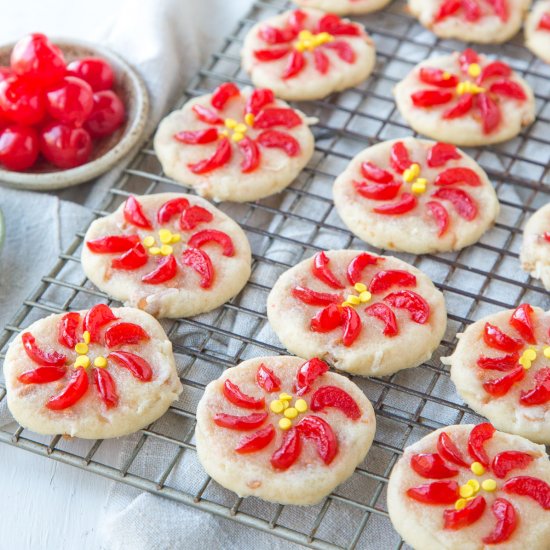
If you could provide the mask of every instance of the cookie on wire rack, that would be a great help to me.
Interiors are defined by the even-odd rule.
[[[525,45],[536,55],[547,63],[550,63],[550,0],[543,0],[536,3],[526,19],[525,24]]]
[[[240,496],[253,496],[281,504],[310,505],[317,503],[350,476],[369,450],[375,433],[376,422],[372,406],[361,390],[352,382],[341,375],[329,372],[327,364],[317,358],[309,361],[291,356],[253,358],[225,371],[220,378],[208,384],[197,408],[197,422],[195,434],[198,457],[208,474],[222,486],[235,492]]]
[[[150,424],[164,414],[172,402],[177,399],[183,389],[176,371],[172,346],[160,324],[149,314],[133,308],[112,308],[99,303],[89,310],[51,315],[35,322],[15,338],[9,347],[4,364],[8,406],[15,419],[25,428],[41,434],[58,434],[90,439],[112,438],[132,433]]]
[[[550,444],[550,313],[525,303],[512,310],[506,310],[486,317],[472,324],[458,337],[459,341],[452,355],[441,360],[451,366],[450,374],[458,393],[471,408],[491,421],[498,429],[523,436],[535,442]]]
[[[293,0],[298,6],[305,8],[313,8],[339,15],[355,15],[364,14],[380,10],[386,6],[392,0]]]
[[[310,100],[323,98],[332,93],[352,87],[364,81],[374,69],[376,58],[374,43],[361,24],[313,9],[306,9],[285,12],[260,22],[251,28],[245,39],[242,51],[242,66],[256,86],[272,88],[277,97],[289,100]]]
[[[251,269],[251,252],[247,237],[237,223],[206,201],[196,196],[172,193],[163,193],[140,196],[130,196],[115,212],[93,222],[86,233],[82,250],[82,268],[89,279],[100,289],[125,304],[137,307],[160,318],[186,317],[213,310],[238,294],[248,281]]]
[[[522,437],[499,432],[489,423],[454,425],[436,430],[407,448],[391,472],[388,485],[388,510],[393,526],[406,542],[417,550],[428,550],[443,548],[448,550],[502,548],[511,550],[525,547],[531,550],[547,550],[550,537],[550,524],[548,517],[550,506],[550,464],[544,446],[535,444]]]
[[[546,290],[550,290],[550,202],[539,209],[530,217],[525,226],[523,233],[523,238],[520,256],[521,267],[533,277],[540,280]]]
[[[436,140],[461,146],[479,146],[506,141],[518,135],[522,128],[532,123],[535,118],[535,102],[533,92],[529,85],[503,61],[491,59],[470,49],[460,52],[428,59],[420,63],[402,80],[393,88],[397,106],[401,114],[414,130]]]
[[[414,367],[429,359],[439,344],[445,332],[447,318],[444,298],[426,275],[414,267],[394,257],[379,256],[354,250],[334,250],[318,253],[298,264],[281,275],[268,296],[267,313],[270,324],[284,346],[291,352],[306,358],[321,357],[343,371],[364,376],[381,376],[391,374],[402,369]]]
[[[499,209],[497,196],[486,174],[473,159],[452,145],[409,137],[380,143],[358,153],[334,183],[333,194],[336,209],[348,228],[361,239],[376,247],[418,254],[458,250],[478,241],[496,219]]]

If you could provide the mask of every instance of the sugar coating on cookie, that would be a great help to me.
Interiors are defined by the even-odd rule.
[[[536,55],[546,62],[550,64],[550,0],[544,0],[536,3],[526,19],[525,24],[525,45]]]
[[[317,358],[310,361],[290,356],[253,358],[225,371],[221,377],[208,385],[197,409],[197,422],[195,436],[198,456],[207,473],[220,484],[242,496],[254,496],[280,504],[311,505],[319,501],[350,476],[369,450],[375,433],[375,418],[372,406],[361,390],[347,378],[328,371],[327,364]]]
[[[451,377],[459,394],[470,407],[490,420],[498,429],[523,436],[540,443],[550,443],[550,314],[537,307],[524,303],[514,310],[506,310],[486,317],[470,325],[463,334],[458,335],[459,341],[453,354],[441,361],[451,366]]]
[[[182,389],[176,370],[172,346],[160,324],[149,314],[133,308],[111,308],[103,304],[99,304],[88,310],[51,315],[32,324],[14,339],[7,352],[4,367],[8,406],[14,417],[23,427],[42,434],[60,434],[89,439],[117,437],[135,432],[159,418],[178,397]]]
[[[533,277],[540,280],[546,289],[550,291],[550,203],[535,212],[529,219],[526,224],[523,233],[523,240],[520,255],[521,267]]]
[[[533,443],[522,437],[499,432],[489,423],[474,425],[452,425],[433,432],[407,448],[391,472],[388,487],[388,511],[394,527],[406,542],[417,550],[431,550],[439,547],[448,550],[499,548],[513,550],[524,547],[534,550],[547,550],[550,537],[550,524],[548,517],[550,506],[550,463],[544,447]]]
[[[499,212],[499,203],[493,188],[486,174],[473,159],[452,145],[409,137],[380,143],[359,153],[335,182],[333,192],[336,209],[348,228],[361,239],[377,247],[419,254],[460,249],[477,241],[494,222]]]
[[[271,89],[239,89],[234,83],[223,83],[211,94],[192,99],[179,110],[173,112],[161,121],[154,139],[154,148],[165,173],[179,183],[193,187],[201,196],[219,201],[225,200],[238,202],[253,201],[280,192],[294,180],[311,158],[314,148],[314,137],[308,126],[312,121],[283,101],[276,99]]]
[[[162,193],[128,198],[115,212],[93,222],[86,233],[82,250],[82,267],[86,275],[97,287],[125,304],[137,307],[160,318],[188,317],[214,309],[238,294],[247,282],[251,268],[251,251],[246,235],[234,221],[205,200],[195,196],[172,193]]]
[[[511,69],[509,65],[499,60],[492,60],[467,48],[461,53],[456,52],[451,55],[431,58],[418,64],[394,89],[396,103],[401,114],[414,130],[439,141],[465,146],[475,146],[506,141],[516,136],[524,126],[531,124],[535,117],[535,104],[533,92],[528,84]]]
[[[531,0],[409,0],[408,5],[412,14],[419,19],[420,23],[442,38],[452,38],[467,42],[488,43],[501,43],[507,41],[519,31],[525,14],[531,4]]]
[[[361,24],[313,9],[306,9],[286,12],[261,22],[252,27],[245,39],[242,54],[242,66],[257,87],[270,87],[278,98],[293,100],[309,100],[323,98],[331,93],[355,86],[367,78],[374,68],[376,57],[374,44]]]
[[[418,269],[394,257],[377,256],[369,253],[350,250],[336,250],[318,253],[313,257],[301,262],[281,275],[268,296],[267,311],[269,322],[282,343],[289,351],[306,358],[321,357],[341,370],[365,376],[384,376],[405,368],[414,367],[429,359],[443,337],[446,326],[446,310],[443,296],[434,286],[430,279]]]
[[[304,8],[313,8],[340,15],[357,14],[364,14],[379,10],[386,6],[391,0],[294,0],[294,3]]]

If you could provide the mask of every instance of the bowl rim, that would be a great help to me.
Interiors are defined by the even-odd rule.
[[[149,113],[150,105],[149,95],[145,83],[137,71],[123,57],[106,47],[82,40],[69,38],[49,38],[55,45],[61,47],[79,47],[90,50],[91,54],[115,63],[115,68],[125,72],[131,83],[135,96],[136,107],[135,114],[128,124],[125,132],[119,141],[112,146],[106,153],[96,159],[74,168],[45,173],[29,173],[6,170],[0,167],[0,184],[10,187],[38,191],[46,191],[67,188],[89,181],[105,173],[133,149],[142,138],[145,131]],[[14,47],[15,41],[0,46],[0,50]]]

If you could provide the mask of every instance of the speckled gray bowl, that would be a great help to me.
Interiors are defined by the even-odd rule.
[[[69,187],[92,179],[108,171],[138,143],[143,135],[149,111],[149,100],[147,90],[142,80],[134,69],[120,57],[106,48],[75,40],[53,39],[51,40],[62,49],[67,62],[83,57],[94,56],[102,57],[110,63],[116,75],[114,90],[124,102],[127,116],[125,124],[110,136],[94,142],[94,147],[90,161],[76,168],[60,170],[41,160],[30,171],[18,172],[0,169],[0,183],[11,187],[34,190],[51,190]],[[9,57],[14,44],[0,47],[0,66],[9,65]]]

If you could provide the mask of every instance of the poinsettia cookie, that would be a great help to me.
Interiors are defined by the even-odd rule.
[[[374,44],[362,25],[332,14],[312,9],[306,9],[285,12],[255,25],[246,36],[242,52],[242,66],[256,86],[271,88],[279,98],[291,100],[310,100],[323,98],[331,93],[355,86],[367,78],[374,68],[376,57]]]
[[[290,356],[254,358],[224,372],[222,376],[208,385],[197,409],[196,446],[199,458],[207,473],[221,485],[235,492],[240,496],[254,496],[280,504],[309,505],[318,502],[349,477],[368,452],[375,434],[375,418],[372,406],[361,390],[352,382],[343,376],[329,372],[327,364],[317,358],[310,361]]]
[[[294,3],[305,8],[314,8],[339,15],[358,14],[364,14],[379,10],[386,6],[391,0],[294,0]]]
[[[335,250],[319,253],[301,262],[281,275],[268,296],[267,311],[269,322],[284,346],[291,352],[306,358],[320,357],[330,362],[338,369],[365,376],[379,376],[391,374],[401,369],[414,367],[428,359],[440,343],[446,329],[446,310],[443,296],[434,286],[430,279],[418,269],[394,257],[379,256],[354,250]]]
[[[529,273],[533,278],[540,279],[545,289],[550,290],[550,203],[535,212],[529,219],[523,231],[523,239],[520,257],[522,269]]]
[[[506,310],[486,317],[470,325],[463,334],[458,335],[459,341],[454,353],[450,357],[442,358],[442,362],[451,366],[451,377],[459,394],[470,407],[487,418],[499,429],[526,437],[539,443],[550,443],[550,313],[524,303],[514,310]]]
[[[546,62],[550,64],[550,0],[544,0],[536,3],[526,19],[525,26],[525,45],[536,55]]]
[[[465,146],[476,146],[506,141],[516,136],[524,126],[531,124],[535,117],[535,103],[533,93],[529,85],[504,62],[490,59],[469,49],[460,53],[456,52],[451,55],[431,58],[419,64],[393,89],[399,112],[415,131],[440,141]]]
[[[445,549],[450,550],[486,550],[494,548],[513,550],[524,548],[532,550],[548,550],[550,538],[550,463],[544,447],[521,437],[498,432],[489,422],[477,425],[453,425],[434,431],[406,449],[391,473],[388,485],[388,511],[394,527],[406,542],[417,550]]]
[[[178,397],[183,388],[177,375],[171,343],[159,323],[149,314],[133,308],[111,308],[103,304],[98,304],[89,310],[51,315],[32,324],[10,344],[4,364],[8,406],[15,419],[24,427],[41,434],[60,434],[89,439],[117,437],[137,431],[159,418]]]
[[[113,213],[93,222],[86,233],[82,253],[82,266],[86,275],[97,287],[116,299],[144,310],[160,318],[188,317],[215,309],[239,293],[249,278],[251,267],[251,251],[246,235],[234,221],[205,200],[195,196],[171,193],[163,193],[143,196],[131,196]]]
[[[372,245],[385,249],[405,251],[417,254],[442,251],[457,250],[477,241],[494,222],[499,212],[499,204],[494,190],[485,173],[473,159],[452,145],[410,138],[379,143],[359,153],[335,182],[333,192],[336,209],[348,228],[360,238]]]
[[[314,149],[314,139],[308,125],[313,122],[281,100],[276,99],[270,89],[239,89],[234,83],[226,83],[221,85],[211,94],[192,99],[181,108],[167,116],[160,124],[154,139],[154,147],[165,173],[177,182],[191,186],[202,196],[219,201],[227,200],[238,202],[253,201],[279,192],[291,183],[310,160]]]
[[[515,35],[521,27],[524,16],[531,4],[531,0],[409,0],[408,5],[411,13],[419,19],[420,23],[440,37],[450,39],[452,38],[467,42],[488,43],[503,43]]]

